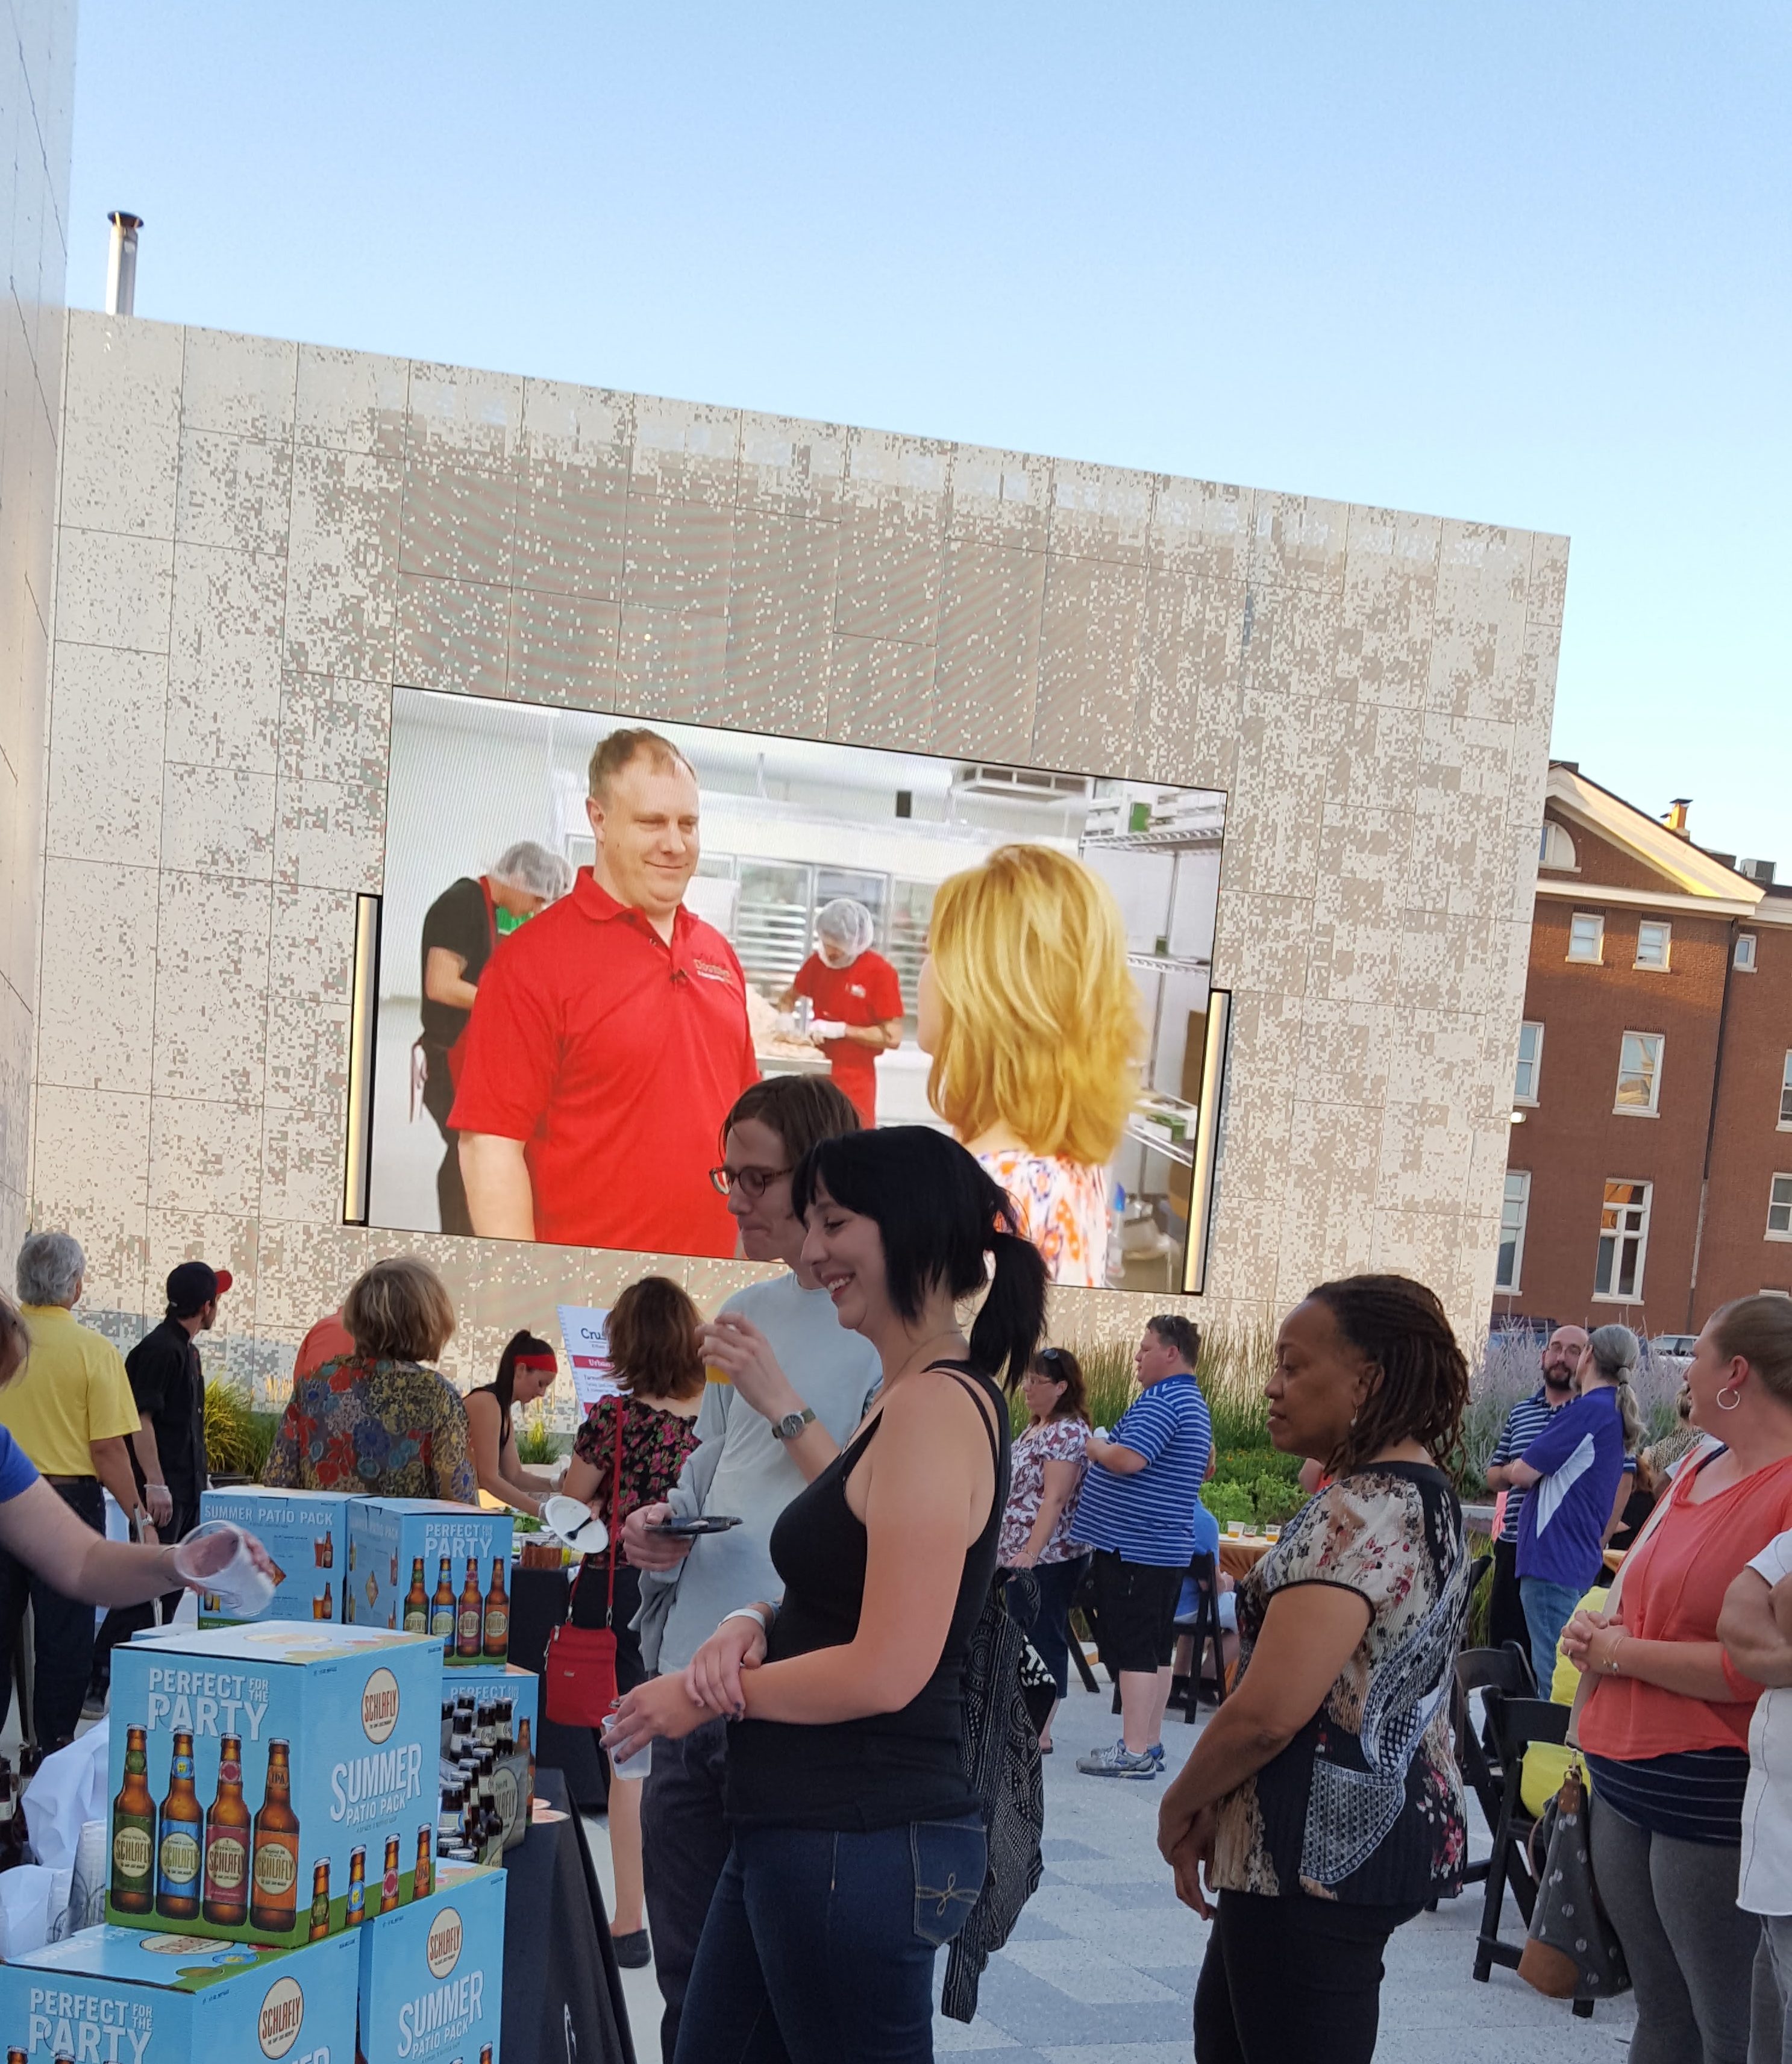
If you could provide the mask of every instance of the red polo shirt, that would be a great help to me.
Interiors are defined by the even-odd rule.
[[[832,968],[817,954],[812,954],[801,965],[793,985],[795,994],[811,998],[816,1018],[861,1028],[902,1018],[903,1008],[897,971],[886,958],[868,949],[845,968]],[[876,1055],[872,1050],[852,1041],[825,1041],[821,1049],[830,1062],[833,1080],[854,1104],[867,1127],[875,1124]]]
[[[504,940],[483,971],[466,1034],[450,1129],[525,1141],[538,1241],[727,1257],[735,1252],[735,1224],[708,1179],[723,1121],[741,1090],[757,1078],[741,966],[727,939],[681,905],[668,946],[640,910],[618,903],[582,868],[571,892]]]

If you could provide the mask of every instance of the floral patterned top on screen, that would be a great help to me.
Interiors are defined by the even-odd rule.
[[[1043,1493],[1045,1464],[1054,1460],[1076,1464],[1079,1477],[1037,1559],[1041,1565],[1067,1560],[1084,1552],[1071,1539],[1071,1522],[1077,1502],[1076,1493],[1086,1463],[1086,1447],[1091,1429],[1081,1419],[1071,1416],[1027,1426],[1014,1439],[1010,1494],[1004,1511],[999,1543],[999,1562],[1011,1567],[1025,1549],[1039,1515]]]
[[[636,1508],[663,1500],[678,1477],[684,1460],[699,1444],[694,1421],[671,1411],[656,1409],[632,1397],[603,1397],[590,1409],[574,1441],[575,1455],[598,1471],[598,1486],[592,1502],[614,1538]],[[610,1509],[615,1468],[616,1412],[623,1413],[620,1496],[615,1514]]]
[[[465,1405],[453,1385],[437,1372],[411,1361],[350,1355],[297,1379],[262,1476],[268,1486],[394,1498],[432,1498],[474,1506],[478,1502],[477,1479],[470,1457]]]
[[[1370,1615],[1360,1643],[1314,1715],[1283,1750],[1219,1803],[1212,1881],[1217,1888],[1270,1896],[1308,1895],[1357,1904],[1420,1904],[1459,1889],[1466,1852],[1465,1808],[1448,1733],[1449,1692],[1467,1605],[1468,1560],[1460,1506],[1445,1475],[1428,1465],[1385,1462],[1351,1472],[1314,1497],[1284,1530],[1277,1546],[1237,1584],[1241,1680],[1276,1591],[1312,1582],[1342,1586],[1363,1598]]]
[[[1040,1249],[1051,1281],[1079,1287],[1106,1287],[1106,1260],[1108,1236],[1108,1191],[1106,1170],[1063,1158],[1034,1155],[1020,1148],[1005,1148],[979,1155],[980,1163],[1007,1193],[1016,1214],[1020,1234]]]

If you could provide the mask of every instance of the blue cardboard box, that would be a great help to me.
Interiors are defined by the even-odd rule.
[[[353,1500],[345,1494],[248,1487],[203,1492],[200,1508],[200,1522],[228,1519],[258,1537],[282,1573],[272,1600],[261,1618],[266,1619],[333,1622],[340,1619],[347,1574],[347,1514]],[[241,1624],[223,1612],[216,1599],[201,1593],[198,1606],[201,1627]]]
[[[508,1655],[509,1578],[513,1521],[509,1513],[486,1512],[443,1501],[369,1498],[353,1501],[349,1518],[349,1589],[345,1605],[345,1618],[355,1625],[434,1634],[443,1641],[446,1664],[457,1669],[503,1662]]]
[[[360,1930],[360,2042],[367,2064],[454,2063],[500,2064],[506,1877],[502,1871],[454,1864],[444,1866],[431,1895],[382,1915]]]
[[[206,1631],[171,1630],[114,1651],[109,1747],[110,1856],[106,1918],[127,1927],[293,1946],[353,1924],[381,1897],[408,1898],[417,1855],[432,1852],[437,1812],[441,1651],[431,1638],[278,1622]]]
[[[265,2058],[289,2064],[354,2064],[359,1961],[357,1942],[346,1934],[288,1952],[176,1933],[103,1925],[88,1929],[0,1966],[0,2047],[34,2064],[86,2059],[95,2064],[234,2064]]]
[[[530,1824],[534,1789],[535,1744],[539,1734],[538,1710],[541,1679],[533,1672],[514,1666],[484,1663],[476,1667],[445,1668],[442,1682],[442,1702],[469,1696],[478,1704],[508,1700],[511,1708],[511,1745],[509,1753],[499,1756],[494,1775],[497,1806],[505,1826],[505,1848],[514,1848],[523,1839]],[[445,1757],[449,1749],[449,1725],[442,1723],[441,1748]]]

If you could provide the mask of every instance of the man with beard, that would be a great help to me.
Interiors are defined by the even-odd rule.
[[[1520,1520],[1528,1492],[1515,1481],[1511,1469],[1553,1413],[1571,1402],[1576,1394],[1576,1372],[1588,1338],[1585,1329],[1569,1324],[1556,1329],[1543,1349],[1540,1363],[1542,1382],[1538,1390],[1512,1407],[1490,1460],[1485,1480],[1491,1490],[1507,1494],[1503,1523],[1494,1547],[1493,1586],[1489,1603],[1488,1644],[1497,1648],[1512,1640],[1529,1653],[1529,1636],[1520,1597],[1516,1561]],[[1548,1696],[1548,1685],[1539,1687],[1539,1696]]]

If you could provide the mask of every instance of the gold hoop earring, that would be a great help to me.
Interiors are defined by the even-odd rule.
[[[1735,1409],[1740,1403],[1741,1393],[1738,1386],[1726,1386],[1717,1393],[1715,1401],[1718,1409],[1727,1411]],[[1727,1402],[1725,1394],[1726,1389],[1729,1393]]]

